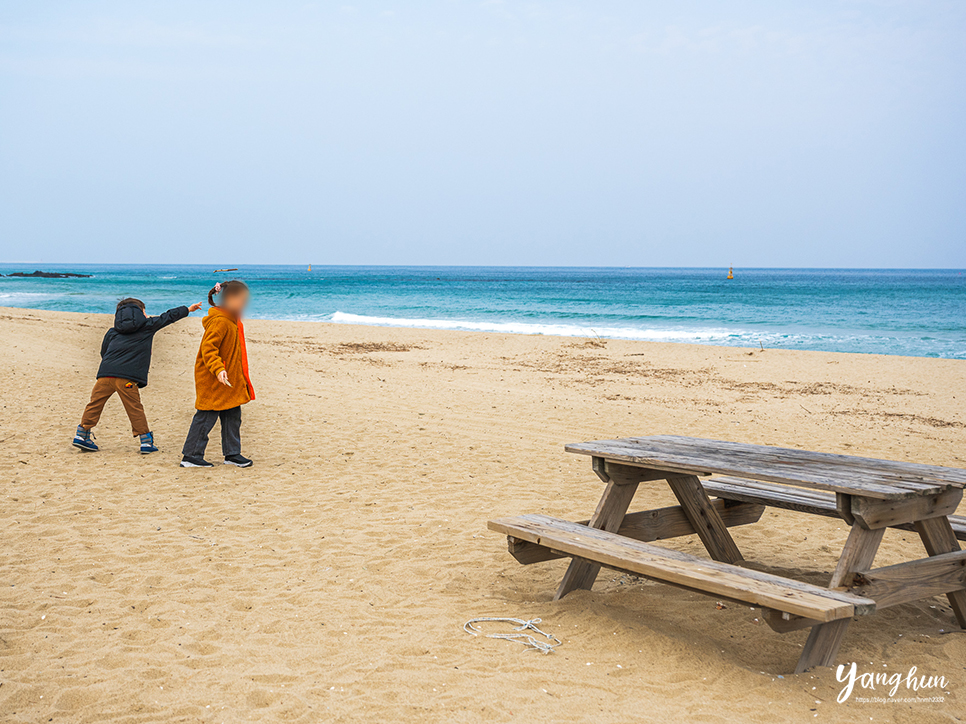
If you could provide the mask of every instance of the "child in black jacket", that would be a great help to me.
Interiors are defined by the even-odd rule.
[[[140,437],[140,453],[147,454],[157,451],[140,399],[139,388],[146,387],[151,358],[153,337],[156,332],[201,308],[201,303],[173,308],[156,317],[145,317],[145,305],[139,299],[129,298],[120,301],[117,306],[114,326],[106,332],[101,348],[101,362],[91,397],[72,442],[79,450],[93,452],[99,449],[92,439],[91,430],[98,423],[105,404],[114,393],[118,394],[131,422],[134,436]]]

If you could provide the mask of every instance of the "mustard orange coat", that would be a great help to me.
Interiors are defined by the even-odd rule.
[[[253,400],[255,396],[249,375],[243,325],[230,314],[216,306],[210,308],[203,320],[204,332],[195,364],[196,409],[220,411],[236,407]],[[217,374],[225,369],[232,387],[225,386],[217,380]]]

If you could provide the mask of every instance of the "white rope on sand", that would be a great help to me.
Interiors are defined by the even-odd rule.
[[[535,624],[541,623],[541,618],[526,620],[504,617],[479,617],[467,621],[463,627],[466,632],[475,636],[482,635],[489,638],[508,640],[522,644],[529,650],[537,650],[544,654],[550,654],[562,642],[554,636],[546,633],[539,629]],[[481,629],[474,625],[483,622],[498,622],[519,624],[513,629],[513,633],[502,633],[484,634]],[[547,641],[542,641],[527,633],[529,629],[544,637]]]

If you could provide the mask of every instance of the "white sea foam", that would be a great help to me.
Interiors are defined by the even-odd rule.
[[[724,329],[661,329],[638,327],[593,327],[581,325],[522,322],[514,321],[475,321],[448,319],[428,319],[381,317],[334,312],[329,319],[332,323],[473,331],[534,335],[577,337],[594,337],[654,341],[707,343],[722,342],[729,339],[735,344],[745,335],[740,332]]]
[[[41,292],[0,292],[0,306],[14,306],[29,305],[65,296],[64,294],[53,294]]]

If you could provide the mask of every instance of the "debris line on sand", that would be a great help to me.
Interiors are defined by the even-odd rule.
[[[506,617],[478,617],[467,621],[463,626],[464,631],[475,636],[483,636],[491,638],[508,640],[522,644],[529,650],[536,650],[547,655],[563,642],[554,636],[541,630],[535,625],[543,621],[539,618],[528,620]],[[484,622],[497,622],[517,624],[511,633],[500,633],[484,634],[480,628],[475,625]],[[542,641],[527,633],[529,629],[544,637],[547,641]]]

